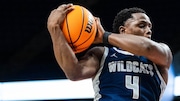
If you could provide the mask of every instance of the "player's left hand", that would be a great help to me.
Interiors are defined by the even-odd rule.
[[[95,17],[94,17],[96,22],[97,30],[95,39],[93,43],[94,44],[104,43],[103,42],[103,35],[105,31],[101,24],[100,19],[101,18]]]

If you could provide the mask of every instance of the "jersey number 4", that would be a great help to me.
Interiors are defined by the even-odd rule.
[[[138,76],[134,76],[126,75],[125,80],[125,84],[126,88],[133,90],[133,94],[132,98],[134,99],[138,99],[139,97],[139,77]]]

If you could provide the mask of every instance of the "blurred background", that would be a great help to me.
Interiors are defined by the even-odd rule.
[[[0,83],[3,84],[13,82],[31,81],[52,80],[57,80],[66,79],[65,75],[59,67],[55,60],[53,52],[51,39],[46,26],[47,18],[52,10],[56,8],[63,3],[72,3],[81,5],[85,7],[90,10],[93,15],[101,18],[102,25],[104,26],[105,30],[112,31],[112,24],[114,17],[121,9],[135,6],[140,7],[146,10],[148,14],[151,18],[153,25],[153,40],[167,43],[170,47],[173,53],[173,62],[171,66],[170,71],[168,86],[165,93],[169,98],[168,100],[164,98],[161,100],[166,101],[180,101],[179,97],[180,95],[180,88],[175,88],[176,77],[180,75],[180,16],[180,3],[176,0],[112,0],[13,0],[1,0],[0,3],[0,28]],[[80,99],[83,101],[92,101],[91,97]],[[3,93],[1,90],[1,84],[0,86],[0,99],[3,99]],[[176,89],[176,95],[174,93]]]

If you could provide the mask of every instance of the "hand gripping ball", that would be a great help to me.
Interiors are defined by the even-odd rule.
[[[96,25],[95,20],[91,12],[84,7],[79,5],[74,5],[74,10],[68,13],[62,25],[62,30],[66,39],[68,43],[75,53],[79,53],[84,51],[85,50],[90,47],[90,46],[93,42],[95,38],[96,32]]]

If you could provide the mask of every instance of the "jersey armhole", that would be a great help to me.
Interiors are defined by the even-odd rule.
[[[105,47],[104,52],[102,58],[101,57],[100,67],[97,73],[93,79],[93,81],[96,80],[98,80],[99,77],[101,72],[104,65],[104,63],[109,51],[109,47],[108,49],[105,45],[104,49]]]

